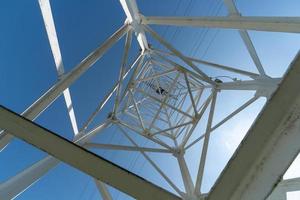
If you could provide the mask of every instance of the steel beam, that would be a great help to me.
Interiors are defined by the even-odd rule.
[[[26,169],[20,172],[13,177],[0,184],[0,199],[13,199],[15,198],[38,181],[42,177],[52,169],[58,165],[60,161],[55,158],[51,156],[47,156]],[[88,141],[94,136],[105,128],[110,125],[110,121],[107,121],[97,126],[89,132],[85,134],[77,134],[75,138],[75,142],[79,144],[83,144]]]
[[[117,89],[119,84],[120,84],[120,81],[116,82],[109,92],[109,93],[106,94],[99,104],[95,110],[90,116],[86,122],[84,124],[81,129],[81,131],[86,130],[88,127],[90,125],[97,115],[103,108],[109,100],[114,93],[115,93]],[[140,62],[142,62],[143,56],[143,55],[140,54],[131,66],[124,75],[123,77],[123,81],[124,80],[135,66],[138,67],[135,65],[139,65]]]
[[[50,131],[1,106],[0,109],[0,127],[7,130],[15,136],[31,144],[70,165],[88,174],[98,180],[100,180],[138,199],[152,200],[155,199],[159,200],[162,199],[171,200],[180,199],[179,197],[157,186],[134,174],[87,150],[73,143]]]
[[[28,108],[21,114],[28,119],[33,120],[42,112],[67,88],[83,74],[96,62],[100,59],[107,50],[112,46],[128,31],[130,27],[125,24],[99,47],[90,54],[80,63],[70,71],[70,72],[66,74],[54,85],[36,101]],[[0,135],[0,151],[10,142],[13,137],[5,131]]]
[[[143,156],[151,165],[165,180],[178,194],[183,195],[183,191],[182,193],[179,189],[168,177],[155,163],[144,151],[140,151],[140,152]],[[124,135],[135,147],[139,147],[137,143],[130,137],[123,128],[119,126],[119,128]]]
[[[300,81],[300,53],[298,53],[287,72],[277,90],[266,105],[248,132],[246,136],[216,182],[207,198],[209,200],[230,199],[235,200],[240,199],[247,200],[254,199],[261,200],[266,198],[281,180],[281,178],[300,151],[300,93],[299,89]]]
[[[287,192],[300,191],[300,178],[294,178],[290,179],[282,180],[272,192],[272,194],[265,200],[286,200],[287,194]]]
[[[119,74],[119,78],[118,80],[119,84],[118,84],[116,93],[114,106],[113,109],[113,113],[116,113],[116,111],[118,108],[119,107],[120,97],[123,85],[123,77],[125,74],[125,70],[127,66],[128,58],[128,54],[131,46],[132,40],[132,30],[129,30],[126,36],[124,50],[122,58],[122,61]]]
[[[139,44],[143,52],[147,49],[149,49],[147,39],[144,31],[141,27],[140,25],[141,21],[139,10],[135,0],[120,0],[121,5],[127,17],[128,22],[132,25],[134,31],[137,38]]]
[[[94,181],[101,196],[103,200],[113,200],[106,186],[103,182],[101,182],[96,179],[94,179]]]
[[[203,178],[206,160],[208,149],[209,141],[211,132],[212,122],[214,115],[215,106],[216,102],[217,95],[217,91],[214,89],[212,92],[212,99],[210,107],[209,115],[208,117],[206,129],[205,133],[204,140],[201,152],[200,162],[198,170],[197,175],[195,186],[194,194],[199,195],[201,194],[201,187],[203,182]]]
[[[218,16],[208,17],[156,17],[150,16],[148,17],[142,17],[142,23],[145,24],[163,25],[180,26],[203,27],[217,28],[232,29],[236,29],[253,30],[260,31],[281,32],[300,33],[300,17],[262,17],[252,16],[248,17],[238,16],[222,17]]]
[[[213,131],[222,125],[243,110],[258,99],[259,98],[258,96],[254,96],[246,102],[231,113],[222,120],[216,124],[212,127],[211,128],[211,132],[214,133]],[[195,140],[186,146],[185,149],[187,149],[189,148],[204,138],[205,134],[203,134]]]
[[[258,56],[255,48],[247,31],[245,30],[239,30],[239,33],[250,55],[257,69],[262,76],[266,76],[265,70],[264,69]],[[229,12],[230,16],[241,16],[237,9],[233,0],[224,0],[225,5],[226,5]]]
[[[210,61],[201,60],[197,58],[187,57],[189,56],[184,55],[185,57],[193,62],[200,64],[206,65],[206,66],[215,68],[223,70],[228,71],[239,74],[247,76],[253,79],[259,78],[259,74],[258,74],[251,72],[242,70],[235,67],[222,65],[220,64],[209,62]],[[166,52],[161,50],[155,49],[154,48],[154,52],[157,52],[157,54],[165,54],[170,56],[174,56],[176,55],[171,52]]]
[[[44,175],[50,170],[54,168],[59,162],[60,161],[51,156],[47,156],[47,157],[37,162],[30,167],[21,172],[8,180],[0,184],[0,199],[6,200],[15,198],[18,196],[24,191],[36,182]]]
[[[87,143],[83,146],[86,148],[97,148],[102,149],[115,150],[132,151],[142,151],[149,152],[166,153],[173,153],[170,150],[164,149],[153,148],[141,147],[127,146],[121,145],[107,144],[91,143]]]
[[[52,14],[51,7],[49,0],[39,0],[39,3],[44,22],[50,45],[53,57],[54,57],[55,64],[58,75],[60,78],[65,73],[64,68],[63,62],[61,54],[57,35]],[[78,134],[78,128],[75,115],[69,88],[66,88],[63,92],[64,97],[67,109],[68,109],[69,116],[71,123],[73,129],[74,135]]]
[[[185,191],[186,191],[188,197],[193,197],[194,185],[191,176],[190,172],[187,165],[183,154],[182,153],[177,156],[176,156],[182,177],[183,182],[185,187]]]
[[[269,98],[277,88],[279,86],[278,85],[282,79],[280,78],[259,78],[261,79],[249,80],[243,80],[245,81],[237,80],[238,81],[219,83],[217,87],[217,88],[221,90],[251,90],[256,91],[256,96],[263,96]]]
[[[207,75],[192,62],[185,57],[182,53],[173,47],[173,45],[172,45],[166,41],[159,35],[153,30],[148,26],[144,26],[145,30],[151,34],[153,38],[154,38],[164,46],[170,51],[173,53],[185,63],[189,66],[202,77],[203,81],[204,81],[213,85],[215,84]]]

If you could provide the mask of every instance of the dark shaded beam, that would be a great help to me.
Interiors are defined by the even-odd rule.
[[[137,199],[151,200],[155,199],[159,200],[163,199],[170,200],[179,200],[180,198],[173,194],[132,173],[97,155],[75,144],[56,134],[13,112],[2,106],[0,106],[0,128],[5,129],[15,136],[55,157],[60,160],[82,171],[98,180],[102,181]]]
[[[281,180],[283,175],[300,151],[300,92],[299,88],[300,82],[300,53],[298,53],[288,70],[277,90],[268,102],[252,126],[229,162],[213,187],[207,199],[212,200],[228,199],[237,200],[243,199],[244,200],[263,200],[270,194]]]

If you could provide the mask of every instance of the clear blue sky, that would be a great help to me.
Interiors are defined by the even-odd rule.
[[[55,66],[37,0],[7,0],[0,3],[0,22],[1,26],[0,35],[0,103],[16,112],[21,113],[57,81],[57,76]],[[70,70],[94,49],[119,28],[124,22],[125,16],[118,0],[52,0],[51,5],[63,60],[66,72]],[[185,54],[224,64],[235,66],[251,71],[256,70],[237,32],[233,30],[203,29],[178,29],[174,27],[164,28],[154,27],[159,33],[170,41]],[[124,40],[120,40],[113,48],[70,88],[77,121],[80,128],[92,112],[101,98],[106,94],[113,84],[117,80]],[[60,200],[77,199],[91,200],[100,198],[91,179],[82,173],[62,163],[16,199],[31,200],[37,199],[50,200],[56,199]],[[245,133],[265,101],[261,100],[251,108],[240,114],[238,118],[234,119],[227,125],[218,130],[221,136],[212,138],[211,144],[214,151],[209,152],[207,173],[203,190],[207,192],[233,152],[242,137],[240,132]],[[300,36],[295,34],[255,32],[251,30],[250,35],[268,75],[275,77],[281,76],[300,47]],[[205,0],[157,0],[147,1],[137,0],[141,12],[145,15],[227,15],[226,9],[220,0],[209,1]],[[46,156],[46,154],[19,140],[14,140],[0,155],[0,178],[1,182]],[[300,16],[300,0],[237,0],[236,4],[243,15],[290,16]],[[72,130],[63,98],[59,97],[36,121],[36,122],[68,138],[72,138]],[[103,156],[114,161],[123,166],[158,183],[164,187],[171,189],[167,185],[142,158],[133,153],[114,153],[107,151],[97,151]],[[231,111],[238,105],[251,97],[251,93],[238,93],[228,92],[223,95],[217,106],[219,112],[216,117],[216,122]],[[162,162],[163,169],[182,187],[176,167],[170,169],[174,160],[152,155],[157,161]],[[96,139],[108,142],[123,142],[123,138],[112,127]],[[189,166],[192,172],[197,171],[195,155],[200,155],[198,147],[194,148],[193,153],[188,154]],[[97,117],[97,122],[101,122],[111,109],[111,103],[104,110],[103,114]],[[127,198],[110,188],[117,200]],[[134,41],[131,57],[137,54],[138,50],[137,43]],[[153,46],[160,47],[155,41],[148,39]],[[218,75],[216,71],[203,70],[214,75]]]

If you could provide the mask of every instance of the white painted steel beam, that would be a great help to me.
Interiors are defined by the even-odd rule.
[[[282,78],[264,78],[266,79],[248,80],[240,80],[229,82],[219,83],[218,85],[218,89],[225,90],[258,90],[262,88],[263,87],[275,87],[280,83],[281,79]]]
[[[94,181],[101,196],[103,200],[113,200],[112,197],[109,192],[106,186],[103,182],[99,181],[96,179],[94,179]]]
[[[186,191],[188,197],[192,197],[194,196],[193,191],[194,193],[194,185],[191,176],[190,172],[187,165],[183,154],[182,153],[177,156],[177,158],[178,164],[180,168],[180,170],[182,177],[183,182],[185,187],[185,191]]]
[[[213,131],[222,125],[243,110],[254,102],[259,98],[258,96],[254,96],[246,102],[231,113],[228,115],[223,119],[219,122],[213,126],[212,126],[211,130],[212,134],[214,133]],[[203,134],[185,147],[186,150],[204,138],[205,134]]]
[[[137,92],[141,93],[146,96],[162,104],[163,105],[164,105],[174,110],[175,110],[180,113],[192,119],[194,117],[189,114],[179,109],[172,105],[162,101],[158,98],[152,95],[147,93],[140,89],[136,89]]]
[[[147,39],[144,31],[140,25],[141,21],[141,19],[138,7],[135,0],[120,0],[121,5],[127,17],[128,22],[132,25],[134,31],[137,38],[139,44],[143,52],[147,49],[149,49]]]
[[[174,48],[171,44],[166,41],[159,35],[153,30],[148,26],[144,26],[146,31],[150,33],[152,36],[154,38],[164,46],[170,51],[173,53],[184,62],[188,65],[196,72],[201,76],[203,80],[213,85],[216,84],[203,72],[193,63],[184,56],[181,52]]]
[[[247,76],[253,79],[258,78],[259,76],[259,74],[243,70],[239,69],[236,67],[228,66],[215,63],[214,63],[207,61],[196,58],[192,58],[192,57],[185,56],[185,57],[193,62],[201,64],[206,65],[209,67],[211,67],[227,71],[243,75]],[[172,56],[174,56],[174,54],[170,52],[165,52],[157,49],[153,50],[158,53],[165,54]]]
[[[249,80],[239,81],[241,80],[230,82],[226,82],[218,84],[217,88],[221,90],[251,90],[256,91],[256,96],[263,96],[269,98],[277,88],[280,83],[280,81],[283,79],[279,78],[263,78],[254,80]]]
[[[277,90],[266,105],[248,132],[246,136],[216,182],[207,198],[209,200],[229,199],[236,200],[251,200],[255,199],[259,200],[266,199],[267,197],[281,180],[281,178],[300,151],[300,94],[299,90],[300,80],[300,53],[298,53],[287,72]]]
[[[214,90],[212,92],[212,99],[210,107],[209,115],[208,117],[206,129],[205,133],[204,140],[201,153],[200,162],[198,170],[197,175],[195,186],[194,194],[199,195],[201,194],[201,187],[203,183],[203,178],[206,160],[209,142],[211,132],[212,122],[214,116],[215,104],[216,104],[217,92],[218,91]]]
[[[189,95],[192,105],[193,106],[195,115],[197,114],[197,107],[195,103],[193,95],[191,89],[190,83],[188,79],[188,77],[186,73],[184,73],[184,76],[185,80]]]
[[[266,76],[266,74],[258,56],[254,46],[248,33],[246,30],[239,30],[239,33],[250,55],[257,69],[262,76]],[[229,12],[230,16],[241,16],[236,7],[233,1],[234,0],[224,0],[225,5],[226,5]]]
[[[81,129],[81,131],[87,129],[88,127],[95,118],[97,115],[103,108],[109,100],[114,93],[116,92],[117,88],[120,83],[120,81],[118,81],[111,89],[108,94],[104,97],[95,110],[90,116],[87,121],[86,121]],[[134,67],[138,67],[135,65],[139,65],[139,63],[141,63],[143,59],[143,55],[140,54],[138,57],[127,71],[124,75],[123,77],[123,81],[125,79]]]
[[[6,200],[15,198],[21,194],[24,191],[35,183],[44,175],[50,170],[54,168],[60,161],[55,158],[51,156],[47,156],[47,157],[37,162],[30,167],[4,182],[3,181],[0,185],[0,199]]]
[[[165,147],[165,148],[170,150],[171,151],[173,150],[172,147],[156,138],[148,136],[147,134],[144,134],[139,130],[135,127],[133,127],[123,122],[119,121],[118,120],[116,124],[124,127],[137,133],[139,133],[139,134],[147,139],[148,139],[158,144],[163,147]]]
[[[120,97],[123,85],[123,77],[125,74],[125,69],[127,66],[128,56],[132,41],[132,30],[129,30],[127,33],[125,41],[124,51],[123,53],[122,60],[120,68],[119,76],[118,80],[118,84],[116,93],[114,106],[113,109],[113,113],[115,113],[119,106]]]
[[[10,142],[14,137],[8,133],[4,130],[0,131],[0,153],[4,148],[5,150],[5,148]]]
[[[109,38],[99,47],[90,54],[80,63],[75,67],[68,73],[66,74],[54,85],[36,101],[28,108],[21,114],[28,119],[33,120],[51,104],[59,95],[75,81],[90,68],[93,64],[99,60],[108,49],[112,46],[128,31],[130,27],[128,25],[124,25]],[[0,135],[0,151],[10,142],[13,137],[5,131]]]
[[[184,136],[181,144],[179,145],[183,148],[185,148],[186,145],[192,134],[198,123],[201,119],[204,114],[205,113],[208,106],[211,102],[213,96],[211,95],[214,93],[211,93],[211,94],[206,100],[201,107],[201,109],[198,115],[196,120],[197,120],[196,122],[186,135]]]
[[[200,80],[202,80],[202,77],[197,73],[188,69],[174,61],[162,55],[161,54],[154,51],[153,52],[151,55],[152,62],[159,65],[167,67],[172,66],[176,67],[178,69],[184,71],[182,72],[187,72],[192,75],[196,78],[198,83],[201,84]],[[167,65],[159,61],[158,59],[160,59],[169,64]]]
[[[165,180],[178,194],[182,195],[183,193],[168,177],[159,167],[144,151],[140,151],[140,152],[144,157],[151,165]],[[124,135],[135,147],[139,147],[137,143],[130,137],[122,127],[118,126],[121,131]]]
[[[260,31],[281,32],[300,33],[300,17],[262,17],[252,16],[246,17],[240,16],[234,17],[236,16],[224,17],[216,16],[210,17],[156,17],[151,16],[147,17],[142,17],[142,24],[164,25],[179,26],[204,27],[217,28],[232,29],[236,29],[253,30]]]
[[[151,148],[141,147],[129,146],[119,145],[109,144],[91,143],[87,143],[83,146],[86,148],[95,148],[104,149],[115,150],[132,151],[142,151],[149,152],[166,153],[172,153],[171,151],[166,149]]]
[[[276,187],[272,192],[271,195],[265,200],[286,200],[287,194],[287,192],[300,191],[300,178],[298,177],[299,178],[294,178],[290,179],[282,180]]]
[[[134,174],[104,159],[97,155],[92,153],[54,133],[32,122],[17,114],[12,112],[1,106],[0,109],[0,127],[7,130],[15,136],[54,156],[64,162],[88,174],[93,177],[106,183],[130,195],[135,198],[140,199],[151,200],[155,199],[160,200],[160,199],[171,200],[180,199],[179,197],[157,186]]]
[[[59,77],[61,77],[64,73],[64,67],[61,54],[55,27],[51,9],[51,6],[49,0],[39,0],[39,3],[43,18],[50,45],[54,59],[57,72]],[[69,88],[66,88],[63,93],[65,101],[68,111],[71,122],[72,127],[75,135],[78,134],[78,128],[75,115],[70,93]]]
[[[52,156],[48,156],[43,159],[37,162],[31,166],[15,175],[15,176],[5,181],[0,184],[0,199],[14,199],[24,191],[30,187],[34,184],[47,173],[61,162]],[[97,126],[89,132],[85,134],[77,134],[75,138],[75,142],[79,144],[84,143],[88,141],[94,136],[110,125],[110,121],[107,121]]]
[[[148,81],[154,79],[159,78],[159,77],[167,75],[177,70],[173,68],[174,69],[167,70],[160,73],[155,74],[151,76],[149,76],[145,78],[140,79],[136,81],[137,83],[142,82]]]
[[[135,107],[136,114],[139,120],[141,126],[143,130],[145,130],[145,126],[144,124],[143,117],[142,117],[137,103],[134,96],[133,92],[130,90],[129,89],[129,93],[131,97],[131,99],[133,103],[134,109]]]

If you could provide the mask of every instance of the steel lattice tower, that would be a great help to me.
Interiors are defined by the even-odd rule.
[[[39,0],[40,6],[59,77],[58,82],[20,115],[32,121],[42,113],[59,95],[63,94],[66,103],[74,132],[73,144],[58,143],[64,149],[61,155],[50,147],[45,149],[42,136],[37,139],[17,134],[16,124],[31,123],[24,119],[16,116],[5,109],[1,108],[0,128],[3,128],[0,137],[0,146],[2,150],[16,136],[44,150],[52,155],[36,163],[0,185],[0,199],[13,199],[54,167],[62,160],[93,176],[103,199],[113,199],[106,187],[106,183],[138,199],[180,199],[193,200],[205,198],[210,199],[216,199],[220,198],[218,191],[219,185],[225,186],[222,180],[226,180],[226,171],[233,169],[229,166],[213,189],[209,194],[201,193],[205,166],[210,137],[214,130],[221,126],[257,100],[261,98],[271,99],[269,107],[277,102],[277,95],[288,91],[279,88],[274,98],[272,96],[280,84],[283,89],[289,80],[294,80],[293,84],[298,84],[297,79],[288,73],[285,79],[283,77],[273,78],[267,75],[261,63],[247,31],[250,30],[300,33],[300,17],[245,17],[240,14],[232,0],[223,0],[229,12],[229,16],[221,17],[153,17],[143,16],[139,11],[135,0],[119,0],[127,17],[123,26],[118,30],[100,46],[69,72],[65,74],[55,29],[49,0]],[[186,56],[154,31],[150,26],[151,24],[199,27],[213,27],[228,29],[237,29],[259,73],[254,73],[237,68]],[[121,66],[119,72],[119,78],[111,90],[99,104],[82,128],[78,129],[68,87],[90,68],[111,47],[124,36],[125,42]],[[111,167],[96,170],[91,166],[102,159],[89,153],[77,146],[87,149],[94,148],[139,152],[162,177],[177,194],[171,193],[128,172],[124,173],[118,166],[110,165],[103,161],[102,165]],[[248,100],[216,124],[212,124],[218,96],[223,90],[254,91],[254,96]],[[183,191],[161,170],[159,165],[152,160],[148,152],[163,153],[172,156],[177,160],[184,187]],[[108,144],[94,142],[92,138],[109,126],[115,126],[131,144],[130,146]],[[200,157],[200,162],[195,181],[192,180],[192,175],[186,163],[185,154],[190,148],[200,142],[202,143]],[[237,180],[242,188],[235,191],[224,194],[224,199],[254,199],[247,191],[256,180],[247,179],[245,183],[241,180]],[[226,71],[246,78],[240,80],[235,77],[225,80],[220,77],[211,77],[201,70],[204,65],[221,71]],[[113,101],[114,105],[105,122],[89,129],[94,120],[108,101]],[[132,40],[136,38],[141,49],[133,63],[128,64],[128,56]],[[265,192],[259,191],[253,196],[266,198],[277,179],[272,181],[265,177]],[[152,147],[140,146],[129,132],[136,134],[156,145]],[[205,121],[206,127],[204,132],[198,137],[191,139],[200,120]],[[289,165],[299,147],[295,144],[289,153],[288,160],[282,162],[282,169]],[[25,125],[20,128],[33,132],[41,133],[48,130],[41,130],[30,125]],[[160,43],[164,49],[149,45],[147,40],[149,36]],[[81,155],[71,160],[65,158],[74,149]],[[299,73],[299,57],[291,67],[295,74]],[[291,118],[293,123],[298,123],[298,115],[294,113]],[[88,159],[89,165],[78,164],[84,158]],[[279,169],[274,174],[281,176],[283,171]],[[53,137],[53,141],[60,141],[64,139]],[[286,99],[292,107],[294,101]],[[203,118],[205,112],[209,113],[207,119]],[[101,174],[101,170],[105,171],[109,175]],[[293,109],[298,111],[298,103]],[[234,158],[239,159],[238,151]],[[270,112],[266,107],[263,112]],[[267,141],[263,146],[269,146]],[[231,187],[238,188],[237,184]],[[108,173],[107,169],[113,170]]]

